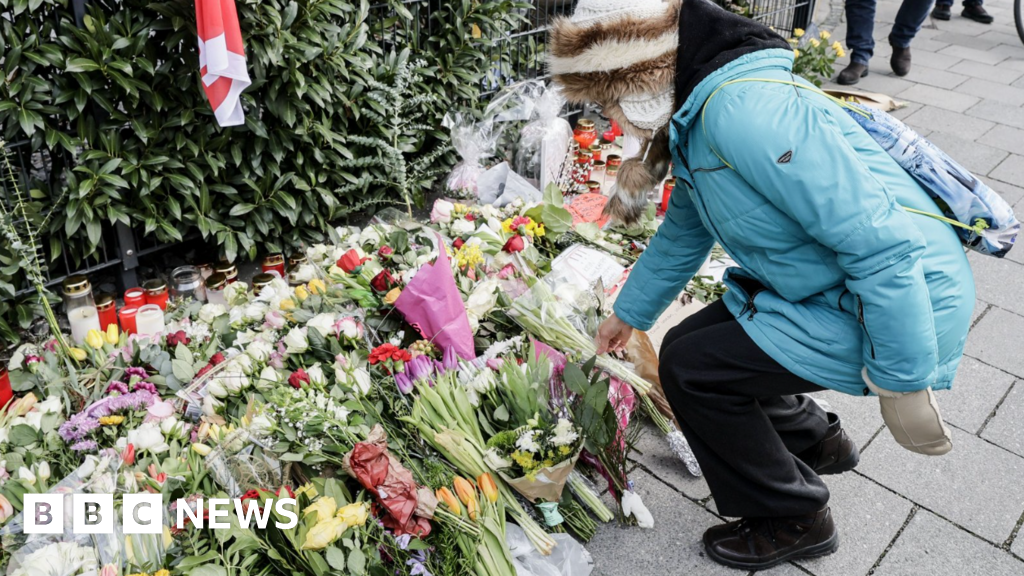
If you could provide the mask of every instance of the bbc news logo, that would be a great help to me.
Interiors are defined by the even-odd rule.
[[[70,514],[65,516],[67,500],[62,494],[24,494],[24,534],[65,534],[65,519],[70,515],[73,534],[114,534],[116,513],[113,494],[72,494],[70,500]],[[298,525],[297,502],[294,498],[268,499],[262,508],[252,501],[244,502],[240,499],[214,498],[207,500],[208,507],[204,507],[204,499],[200,498],[192,504],[182,498],[177,501],[175,516],[175,527],[180,530],[191,524],[199,528],[227,529],[233,526],[226,520],[233,510],[242,529],[248,529],[252,523],[258,529],[266,529],[271,517],[271,510],[289,520],[273,522],[278,529],[290,529]],[[123,494],[122,499],[121,532],[128,535],[162,534],[165,525],[163,500],[161,494]]]

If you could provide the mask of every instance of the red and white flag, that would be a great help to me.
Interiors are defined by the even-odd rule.
[[[244,124],[244,112],[240,102],[240,93],[252,83],[247,72],[242,36],[234,0],[196,0],[197,25],[201,74],[204,89],[219,124],[224,127]]]

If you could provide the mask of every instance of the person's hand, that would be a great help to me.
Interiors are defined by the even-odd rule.
[[[632,334],[634,328],[620,319],[614,313],[603,321],[599,328],[595,341],[597,348],[597,353],[602,354],[611,351],[619,351],[624,349]]]

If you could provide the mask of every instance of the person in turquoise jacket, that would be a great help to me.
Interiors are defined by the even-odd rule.
[[[656,30],[669,30],[643,1],[605,7],[597,0],[580,3],[572,21],[556,23],[552,36],[552,71],[570,100],[597,102],[605,113],[649,140],[646,165],[656,166],[670,155],[676,186],[663,224],[632,270],[597,338],[600,350],[622,349],[634,329],[648,330],[703,264],[716,242],[740,265],[725,272],[726,295],[670,330],[662,346],[660,375],[665,394],[704,472],[720,514],[742,519],[709,529],[703,539],[710,558],[731,566],[757,571],[788,560],[832,553],[839,543],[821,475],[848,471],[860,456],[834,414],[827,414],[804,393],[828,389],[858,396],[871,395],[867,381],[883,391],[902,392],[949,388],[962,355],[975,299],[972,274],[959,239],[948,223],[904,210],[939,211],[927,194],[845,111],[792,72],[794,54],[786,42],[765,27],[700,0],[669,4],[677,23],[668,113],[654,113],[665,78],[649,77],[664,46]],[[620,177],[621,195],[658,180],[657,167],[649,175]],[[618,216],[633,214],[636,198],[618,197],[609,204]],[[611,53],[593,57],[617,42],[629,42],[632,61]],[[665,128],[655,119],[671,116]],[[636,95],[637,85],[652,96]]]

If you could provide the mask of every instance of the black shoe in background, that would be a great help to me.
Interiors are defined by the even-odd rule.
[[[991,24],[995,19],[985,10],[983,6],[979,4],[980,5],[971,5],[965,6],[962,12],[962,16],[980,23],[987,24]]]
[[[791,560],[823,556],[835,552],[838,548],[838,535],[830,511],[829,507],[805,516],[781,518],[748,518],[712,527],[705,532],[703,539],[707,554],[718,563],[728,566],[748,570],[763,570]]]
[[[891,68],[896,75],[902,77],[909,73],[911,66],[911,53],[909,47],[903,48],[892,45],[893,52],[890,59]]]
[[[931,17],[938,20],[949,21],[951,18],[951,5],[944,5],[936,4],[935,7],[931,13]]]
[[[853,85],[858,83],[861,78],[867,76],[869,72],[868,66],[864,64],[853,62],[838,74],[837,83],[843,85]]]

